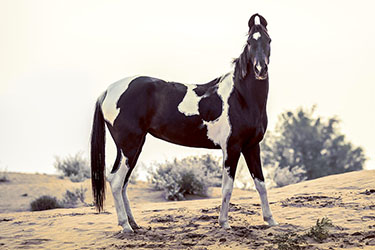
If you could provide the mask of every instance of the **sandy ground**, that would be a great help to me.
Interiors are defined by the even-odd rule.
[[[90,189],[89,182],[73,183],[66,179],[62,180],[56,176],[9,173],[10,182],[0,183],[0,249],[277,249],[280,244],[277,240],[279,235],[294,234],[304,235],[315,223],[317,219],[327,217],[332,220],[334,226],[329,229],[329,238],[320,243],[309,236],[297,244],[303,249],[375,249],[375,170],[355,172],[332,176],[269,190],[269,198],[274,217],[281,224],[273,227],[265,226],[262,220],[259,198],[256,192],[235,189],[231,201],[230,218],[231,230],[224,230],[219,227],[217,221],[220,204],[220,189],[213,189],[211,198],[176,202],[164,202],[162,192],[156,192],[146,183],[139,183],[129,186],[128,192],[135,217],[141,227],[133,234],[121,234],[118,226],[112,198],[109,191],[104,213],[98,214],[93,207],[83,207],[68,209],[57,209],[38,212],[29,212],[29,202],[42,195],[50,195],[61,198],[65,190],[82,187]],[[89,189],[86,202],[91,203],[91,193]]]

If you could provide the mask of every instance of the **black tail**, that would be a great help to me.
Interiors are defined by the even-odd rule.
[[[103,211],[103,206],[105,198],[105,135],[105,124],[103,115],[101,107],[101,103],[98,99],[96,106],[94,115],[92,131],[91,136],[91,176],[92,186],[94,201],[96,207],[99,212]]]

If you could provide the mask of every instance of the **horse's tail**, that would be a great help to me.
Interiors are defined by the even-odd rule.
[[[99,212],[103,211],[103,206],[105,198],[105,184],[106,186],[105,177],[105,123],[103,113],[101,107],[101,98],[97,101],[94,115],[93,124],[91,135],[91,178],[93,195],[94,199],[94,203],[96,207]]]

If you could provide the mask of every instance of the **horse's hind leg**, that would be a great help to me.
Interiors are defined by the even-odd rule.
[[[135,167],[142,148],[145,141],[145,134],[141,139],[137,150],[132,152],[129,151],[130,155],[129,156],[129,165],[130,167],[126,177],[125,178],[124,182],[124,186],[122,194],[125,208],[127,213],[128,219],[131,226],[136,229],[139,228],[132,213],[129,200],[127,194],[127,188],[128,184],[131,174]]]
[[[115,204],[117,214],[118,218],[118,224],[123,227],[123,232],[133,232],[132,224],[133,226],[137,226],[135,222],[134,217],[132,214],[126,192],[128,180],[137,160],[143,144],[144,142],[144,135],[140,136],[136,136],[134,135],[128,135],[127,138],[129,141],[126,146],[122,146],[118,150],[118,154],[121,153],[121,155],[116,158],[121,158],[120,164],[116,165],[116,163],[107,178],[110,183]]]
[[[255,185],[257,190],[260,197],[263,216],[264,221],[268,223],[270,226],[279,224],[274,220],[269,205],[266,188],[262,171],[260,156],[260,149],[259,144],[247,147],[242,150],[244,156],[250,172],[254,180]]]
[[[108,174],[107,179],[109,181],[111,188],[114,200],[117,215],[118,219],[118,224],[123,228],[123,232],[133,232],[133,230],[129,223],[128,218],[123,199],[122,195],[123,185],[125,178],[129,170],[128,164],[128,160],[121,150],[118,150],[118,154],[121,153],[117,157],[116,162],[110,174]],[[118,159],[121,159],[119,163]],[[116,165],[117,162],[117,167]]]
[[[127,213],[128,219],[129,222],[132,228],[137,229],[139,228],[138,224],[136,222],[131,210],[129,200],[127,196],[127,188],[128,184],[127,182],[124,186],[122,196],[123,194],[123,199],[125,208]]]

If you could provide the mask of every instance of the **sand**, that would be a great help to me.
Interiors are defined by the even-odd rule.
[[[30,202],[41,195],[51,195],[60,198],[66,190],[81,187],[90,189],[89,181],[74,184],[67,179],[60,179],[56,176],[9,173],[10,182],[0,183],[0,249],[278,249],[278,235],[294,234],[303,235],[315,224],[317,219],[328,217],[334,225],[329,228],[328,238],[320,242],[306,236],[304,240],[295,243],[304,249],[375,249],[375,170],[355,172],[325,177],[280,188],[269,189],[269,198],[274,216],[280,225],[272,227],[265,225],[262,220],[259,198],[256,192],[235,189],[231,200],[230,221],[232,229],[224,230],[219,227],[217,221],[220,204],[220,189],[213,188],[211,198],[174,202],[164,202],[162,192],[155,192],[149,184],[140,182],[129,186],[128,192],[135,217],[141,227],[133,234],[121,234],[111,196],[109,191],[104,213],[98,214],[93,207],[88,206],[66,209],[58,209],[36,212],[28,212]],[[91,194],[89,189],[86,202],[92,203]],[[296,235],[289,238],[295,239]]]

